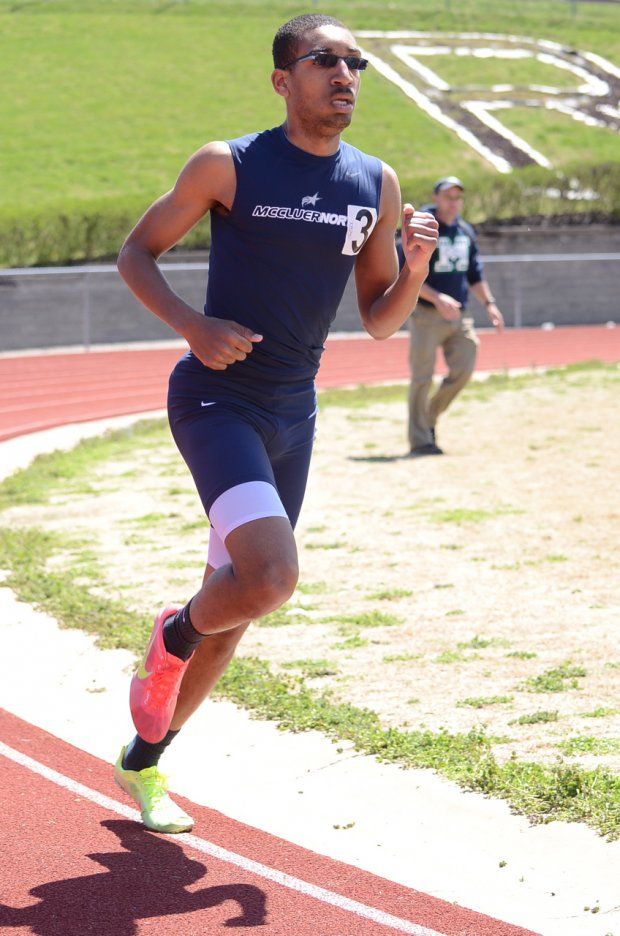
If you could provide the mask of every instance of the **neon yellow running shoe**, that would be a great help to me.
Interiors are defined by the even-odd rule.
[[[169,796],[167,790],[167,778],[154,766],[138,771],[127,770],[121,767],[125,751],[123,747],[114,769],[114,780],[138,805],[141,811],[141,816],[145,826],[154,831],[166,833],[177,833],[191,830],[195,821],[181,809]]]

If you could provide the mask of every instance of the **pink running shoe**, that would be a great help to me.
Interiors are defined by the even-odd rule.
[[[189,664],[189,660],[184,661],[166,651],[163,638],[163,625],[166,619],[176,613],[181,606],[171,605],[165,607],[155,619],[150,639],[143,658],[132,678],[130,689],[130,708],[134,724],[140,737],[150,743],[157,743],[164,738],[169,729],[183,676]]]

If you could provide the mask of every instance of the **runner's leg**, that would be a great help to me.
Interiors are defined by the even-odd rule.
[[[187,672],[184,676],[171,727],[178,730],[209,694],[232,659],[237,645],[249,624],[248,620],[230,629],[209,635],[200,645],[192,657]],[[273,460],[274,479],[284,507],[292,525],[296,524],[304,496],[312,449],[315,411],[298,426],[292,435],[290,449]],[[203,587],[213,574],[216,568],[232,562],[227,548],[212,528],[209,549],[209,560],[203,582]]]
[[[192,618],[199,621],[194,635],[205,635],[202,652],[199,644],[185,671],[176,719],[160,742],[156,742],[157,732],[149,745],[137,737],[140,756],[157,760],[166,745],[213,687],[230,661],[251,617],[263,614],[282,603],[294,589],[297,578],[297,557],[292,528],[274,487],[275,479],[270,465],[261,464],[263,449],[256,444],[257,431],[247,436],[248,425],[243,423],[242,432],[247,438],[240,440],[236,428],[232,445],[233,463],[240,483],[219,493],[215,500],[202,488],[195,470],[184,452],[204,503],[208,497],[211,505],[212,534],[207,567],[198,596],[197,611],[192,610]],[[145,825],[160,831],[182,831],[191,827],[192,821],[165,793],[165,780],[154,765],[145,769],[126,769],[123,765],[124,748],[115,768],[116,781],[140,804]],[[303,484],[283,484],[292,502],[291,515],[296,519],[303,497],[312,442],[298,447],[303,449]],[[239,453],[248,454],[245,441],[258,459],[249,470],[249,477],[259,478],[257,497],[251,499],[248,515],[247,488],[257,483],[239,479]],[[257,590],[244,607],[247,615],[241,621],[235,603],[247,590]],[[216,434],[218,446],[216,461],[222,463],[222,432]],[[314,421],[304,420],[304,435],[313,430]],[[189,620],[189,604],[186,624],[194,629],[194,621]],[[262,480],[271,473],[272,483]]]
[[[180,691],[171,725],[171,730],[179,730],[193,713],[209,695],[233,658],[237,646],[250,623],[249,619],[239,625],[223,632],[212,634],[202,641],[192,656],[186,673],[181,684]],[[203,585],[215,570],[213,566],[208,564],[205,570]]]

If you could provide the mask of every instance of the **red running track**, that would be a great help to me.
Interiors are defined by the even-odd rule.
[[[92,351],[88,352],[10,357],[0,359],[0,440],[64,424],[164,408],[168,375],[182,352],[178,347],[146,350]],[[541,366],[560,366],[592,359],[610,363],[620,360],[620,328],[611,329],[603,326],[560,327],[550,331],[535,329],[509,330],[503,333],[481,332],[478,369],[484,371]],[[319,388],[407,379],[407,335],[397,335],[383,343],[360,337],[329,339],[317,381]],[[443,360],[438,358],[438,373],[446,372]]]
[[[258,926],[266,936],[385,936],[402,932],[420,936],[537,936],[531,932],[454,905],[314,853],[234,821],[210,809],[177,798],[197,819],[193,835],[167,836],[150,833],[134,820],[126,799],[113,784],[109,765],[0,709],[0,745],[3,877],[0,899],[0,931],[7,936],[34,934],[41,936],[132,936],[154,931],[160,936],[190,936],[242,931]]]

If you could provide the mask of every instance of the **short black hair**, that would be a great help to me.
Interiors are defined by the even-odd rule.
[[[346,28],[342,22],[328,15],[311,13],[297,16],[281,26],[274,37],[272,48],[273,59],[275,68],[282,68],[295,57],[299,44],[307,32],[325,25],[331,25]]]

